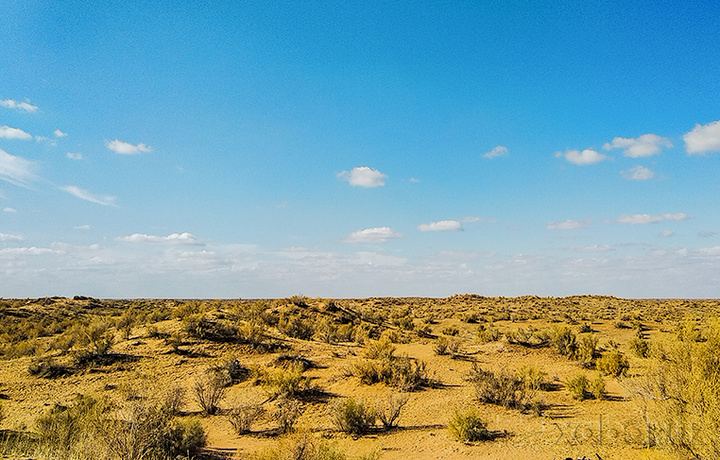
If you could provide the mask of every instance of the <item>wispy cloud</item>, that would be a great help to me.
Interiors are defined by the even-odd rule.
[[[623,155],[627,157],[646,157],[658,154],[663,147],[668,148],[672,147],[670,140],[655,134],[645,134],[635,138],[628,138],[616,137],[609,143],[604,144],[603,149],[607,150],[618,149],[623,149]]]
[[[202,245],[193,234],[186,232],[181,233],[174,233],[164,236],[137,233],[126,236],[120,236],[115,239],[119,241],[134,243],[172,244],[183,245],[193,245],[195,246]]]
[[[60,138],[67,137],[68,134],[58,129],[55,129],[53,133],[56,138]]]
[[[482,155],[485,159],[486,158],[490,159],[498,157],[507,156],[509,155],[509,151],[506,146],[499,145],[495,147],[490,151]]]
[[[31,113],[38,111],[38,107],[27,102],[18,102],[14,100],[10,99],[0,100],[0,106],[8,108],[15,109]]]
[[[337,174],[338,177],[349,182],[353,186],[357,186],[369,188],[381,186],[384,186],[387,175],[379,171],[366,166],[362,166],[360,167],[356,167],[349,171],[343,171]]]
[[[604,161],[609,159],[609,157],[598,152],[592,149],[586,149],[582,151],[576,150],[567,150],[564,152],[556,152],[555,157],[564,157],[566,161],[576,165],[589,165]]]
[[[93,194],[88,191],[72,185],[63,186],[58,188],[72,195],[83,200],[98,204],[105,206],[111,206],[115,203],[116,197],[107,195],[97,195]]]
[[[696,124],[695,128],[684,135],[683,139],[686,145],[686,152],[689,154],[703,154],[709,152],[715,152],[720,151],[720,120],[704,125]]]
[[[676,235],[676,232],[672,230],[668,229],[664,229],[660,234],[660,236],[665,238],[672,237]]]
[[[151,152],[152,148],[144,143],[140,143],[136,145],[116,139],[112,141],[106,141],[106,147],[110,150],[116,153],[121,154],[128,155],[137,154],[145,152]]]
[[[630,180],[642,181],[647,180],[653,179],[655,177],[655,173],[651,169],[638,165],[629,169],[621,171],[620,174],[623,178]]]
[[[73,152],[67,152],[66,155],[67,158],[75,160],[79,160],[83,159],[83,157],[81,153]]]
[[[0,138],[10,139],[14,139],[29,140],[33,137],[28,133],[22,130],[17,128],[13,128],[6,125],[0,127]]]
[[[364,229],[353,232],[346,237],[342,242],[353,243],[375,243],[384,242],[390,239],[402,237],[402,234],[396,232],[390,227],[385,226],[383,227],[376,227]]]
[[[638,225],[656,223],[667,221],[683,221],[689,219],[689,216],[685,213],[665,213],[663,214],[641,214],[623,215],[617,218],[617,222],[621,223]]]
[[[16,234],[12,234],[0,233],[0,242],[19,242],[24,240],[24,236]]]
[[[3,210],[3,212],[13,213],[17,212],[16,209],[15,209],[11,207],[4,207]]]
[[[431,231],[462,231],[464,230],[461,224],[458,220],[443,220],[424,224],[420,224],[418,227],[419,230],[424,232]]]
[[[18,156],[11,155],[0,148],[0,179],[13,184],[27,188],[30,182],[36,180],[36,176],[34,172],[35,168],[35,163]]]
[[[590,222],[585,220],[581,221],[568,219],[564,221],[558,222],[551,222],[546,225],[546,229],[556,229],[563,230],[574,229],[585,228],[590,226]]]

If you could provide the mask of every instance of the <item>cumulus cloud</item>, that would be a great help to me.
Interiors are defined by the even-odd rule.
[[[665,213],[663,214],[657,214],[653,215],[649,214],[641,214],[623,215],[617,218],[617,223],[634,224],[648,224],[666,221],[683,221],[689,219],[686,213]]]
[[[24,240],[24,238],[22,235],[12,234],[0,233],[0,242],[19,242]]]
[[[106,141],[106,145],[108,149],[115,152],[115,153],[128,155],[137,154],[145,152],[151,152],[152,148],[143,143],[140,143],[136,145],[118,140],[118,139],[111,141]]]
[[[66,137],[68,134],[58,129],[55,129],[53,133],[55,137],[60,138]]]
[[[675,231],[668,229],[664,229],[660,234],[661,237],[672,237],[676,235]]]
[[[18,102],[14,100],[10,99],[0,100],[0,106],[8,108],[15,109],[31,113],[38,111],[38,107],[27,102]]]
[[[378,170],[376,170],[366,166],[354,167],[351,171],[343,171],[337,174],[338,177],[349,182],[351,185],[369,188],[373,187],[384,186],[387,176]]]
[[[0,138],[11,139],[16,139],[27,140],[32,139],[32,136],[26,132],[22,130],[17,128],[13,128],[6,125],[0,127]]]
[[[623,149],[623,155],[627,157],[648,157],[659,153],[663,147],[670,148],[672,144],[669,139],[653,134],[645,134],[635,138],[626,138],[618,137],[614,138],[612,142],[604,144],[603,149],[607,150],[618,149]]]
[[[585,221],[571,220],[569,219],[564,221],[558,222],[551,222],[546,225],[546,229],[556,229],[563,230],[584,228],[590,226],[590,221]]]
[[[684,135],[683,139],[686,145],[686,152],[689,154],[702,154],[713,151],[714,152],[720,151],[720,120],[704,125],[696,124],[695,128]]]
[[[88,191],[72,185],[63,186],[58,188],[74,196],[83,200],[98,204],[105,206],[115,205],[114,204],[116,198],[114,196],[102,195],[97,195],[93,194]]]
[[[375,243],[384,242],[390,239],[402,237],[402,234],[396,232],[389,227],[385,226],[383,227],[376,227],[363,229],[353,232],[346,237],[343,241],[349,243]]]
[[[443,220],[424,224],[420,224],[418,227],[419,230],[424,232],[431,231],[462,231],[464,230],[461,224],[458,220]]]
[[[117,237],[116,240],[119,241],[134,243],[161,243],[183,245],[202,245],[193,234],[186,232],[181,233],[173,233],[166,236],[162,236],[137,233],[126,236]]]
[[[81,153],[71,152],[67,152],[66,155],[67,158],[75,160],[79,160],[83,159],[83,157]]]
[[[609,157],[598,152],[592,149],[586,149],[582,151],[576,150],[568,150],[564,152],[556,152],[555,156],[565,158],[565,160],[576,165],[588,165],[604,161],[609,159]]]
[[[11,155],[0,148],[0,179],[22,187],[28,187],[28,184],[36,179],[34,171],[35,169],[35,163],[32,162],[21,157]]]
[[[655,174],[651,169],[638,165],[629,169],[621,171],[620,173],[623,178],[630,180],[642,181],[651,179],[655,177]]]
[[[490,159],[503,156],[507,156],[509,155],[509,151],[505,146],[499,145],[495,147],[490,151],[483,154],[483,157],[486,158]]]

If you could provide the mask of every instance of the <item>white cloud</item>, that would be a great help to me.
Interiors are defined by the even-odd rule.
[[[709,230],[702,230],[698,232],[698,236],[701,237],[706,238],[713,237],[717,236],[717,233],[713,231]]]
[[[564,157],[569,162],[578,165],[588,165],[604,161],[609,159],[609,157],[599,153],[597,151],[590,149],[586,149],[581,152],[577,150],[568,150],[564,152],[556,152],[555,157]]]
[[[92,227],[88,224],[86,224],[84,225],[74,226],[73,229],[80,230],[88,230]]]
[[[59,189],[67,192],[76,197],[87,201],[105,206],[114,205],[116,197],[112,196],[104,195],[95,195],[86,190],[80,188],[76,186],[70,185],[59,187]]]
[[[507,156],[509,155],[509,151],[505,146],[499,145],[495,147],[490,151],[483,154],[483,157],[486,158],[490,159],[503,156]]]
[[[664,229],[660,234],[661,237],[672,237],[676,235],[675,231],[668,229]]]
[[[647,180],[651,179],[655,177],[655,174],[651,169],[638,165],[626,170],[620,172],[621,176],[626,179],[640,181]]]
[[[51,254],[61,254],[61,251],[55,250],[49,248],[27,247],[19,247],[17,248],[7,248],[0,250],[0,256],[35,256]]]
[[[16,209],[15,209],[11,207],[6,207],[2,209],[4,210],[2,211],[6,212],[13,213],[17,212]]]
[[[686,152],[689,154],[702,154],[713,151],[720,151],[720,120],[704,125],[696,124],[695,128],[684,135],[683,139],[686,145]]]
[[[419,179],[412,177],[408,180],[413,183],[417,183],[421,182],[420,179]]]
[[[13,128],[6,125],[0,127],[0,138],[11,139],[16,139],[27,140],[32,139],[32,136],[26,132],[22,130],[17,128]]]
[[[138,154],[142,152],[151,152],[152,148],[143,143],[140,143],[136,145],[118,140],[118,139],[111,141],[106,141],[106,145],[108,149],[115,152],[115,153],[129,155],[134,154]]]
[[[664,221],[683,221],[690,218],[684,213],[665,213],[663,214],[658,214],[654,215],[648,214],[643,214],[623,215],[617,218],[617,223],[634,224],[647,224],[656,223]]]
[[[0,242],[19,242],[24,240],[24,238],[22,235],[12,234],[0,233]]]
[[[360,263],[364,265],[375,266],[403,266],[407,261],[407,259],[400,257],[373,252],[357,252],[356,255]]]
[[[424,224],[420,224],[418,227],[419,230],[424,232],[431,231],[462,231],[463,228],[460,222],[456,220],[443,220]]]
[[[0,106],[8,108],[15,109],[31,113],[38,111],[38,107],[26,102],[18,102],[11,99],[5,100],[0,100]]]
[[[584,228],[590,226],[590,221],[583,221],[571,220],[569,219],[561,222],[551,222],[546,225],[546,229],[558,229],[563,230]]]
[[[392,238],[398,238],[402,237],[402,234],[396,232],[389,227],[385,226],[383,227],[376,227],[364,229],[353,232],[346,237],[343,241],[349,243],[373,243],[384,242]]]
[[[354,167],[351,171],[343,171],[337,174],[338,177],[349,182],[350,185],[370,188],[373,187],[384,186],[387,176],[379,171],[366,166]]]
[[[59,138],[66,137],[68,134],[58,129],[55,129],[53,133],[55,137]]]
[[[117,237],[116,240],[125,242],[136,243],[161,243],[183,245],[202,245],[193,234],[186,232],[181,233],[173,233],[167,236],[162,236],[136,233],[126,236]]]
[[[615,137],[611,143],[606,143],[602,148],[606,150],[617,149],[617,148],[624,149],[623,155],[629,157],[648,157],[660,153],[662,147],[671,148],[672,144],[669,139],[653,134],[644,134],[635,139],[629,138]]]
[[[594,245],[590,245],[581,247],[573,246],[568,247],[569,250],[573,251],[593,253],[598,252],[607,252],[613,250],[612,246],[605,244],[596,244]]]
[[[22,187],[28,187],[28,183],[35,180],[36,178],[34,171],[36,164],[21,157],[11,155],[1,149],[0,150],[0,179]]]
[[[83,159],[83,157],[81,153],[67,152],[66,155],[67,158],[75,160],[79,160]]]

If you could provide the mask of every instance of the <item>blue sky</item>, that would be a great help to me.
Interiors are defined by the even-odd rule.
[[[353,2],[146,2],[11,1],[0,4],[0,240],[0,297],[86,294],[101,297],[282,297],[295,294],[330,297],[399,296],[441,296],[471,292],[490,296],[604,294],[628,297],[720,297],[720,4],[716,2]]]

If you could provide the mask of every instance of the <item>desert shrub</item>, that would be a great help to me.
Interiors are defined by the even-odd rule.
[[[717,435],[720,430],[720,350],[720,322],[715,318],[709,322],[709,327],[704,332],[705,341],[683,340],[676,336],[665,343],[658,343],[653,364],[645,377],[638,379],[635,394],[644,404],[648,423],[649,439],[651,443],[673,446],[696,458],[705,459],[720,458],[720,440]]]
[[[629,368],[629,362],[623,353],[617,350],[611,350],[598,359],[596,365],[599,371],[606,375],[617,377],[626,375]]]
[[[176,420],[167,412],[160,407],[156,406],[135,403],[121,411],[121,419],[110,420],[105,423],[101,433],[106,444],[111,458],[117,458],[131,460],[155,459],[159,460],[194,453],[206,445],[206,436],[201,424],[196,419],[182,420]]]
[[[547,373],[540,369],[530,365],[523,365],[518,368],[516,372],[517,378],[522,381],[523,385],[529,390],[536,393],[537,391],[547,389]]]
[[[478,340],[483,343],[492,342],[500,340],[502,334],[498,328],[492,326],[480,325],[477,331],[476,336]]]
[[[453,325],[454,326],[448,326],[444,328],[443,327],[442,334],[443,334],[447,336],[456,336],[460,333],[458,327]]]
[[[333,424],[338,430],[349,434],[358,435],[366,434],[375,424],[376,416],[376,410],[368,406],[363,402],[359,402],[352,398],[346,398],[335,402],[330,409],[330,414]]]
[[[530,407],[537,392],[541,388],[544,375],[540,370],[526,368],[520,373],[516,373],[506,370],[496,373],[481,368],[477,363],[474,363],[467,378],[473,385],[476,399],[481,402],[498,405],[508,408],[513,408],[525,411]]]
[[[443,356],[448,354],[448,350],[449,340],[445,337],[439,337],[434,344],[433,349],[436,355]]]
[[[184,330],[192,337],[204,340],[208,340],[218,342],[237,342],[240,338],[238,327],[229,321],[225,320],[211,319],[208,315],[201,313],[185,316],[182,321]]]
[[[299,314],[295,315],[288,315],[285,317],[281,318],[277,325],[278,330],[289,337],[305,340],[310,340],[313,336],[315,332],[315,324],[313,318],[306,318]]]
[[[266,331],[264,326],[257,322],[253,321],[249,321],[240,325],[237,329],[237,339],[239,343],[252,345],[254,346],[258,346],[264,343]]]
[[[570,394],[573,398],[579,400],[585,400],[590,388],[590,382],[587,377],[584,373],[579,373],[569,379],[566,383],[566,388]]]
[[[582,323],[582,324],[578,326],[578,333],[582,334],[585,333],[589,333],[593,332],[592,326],[590,324],[586,323]]]
[[[613,323],[613,324],[615,328],[620,329],[630,329],[631,327],[627,322],[620,320],[618,320]]]
[[[238,435],[250,432],[252,425],[265,414],[265,410],[263,406],[259,404],[239,404],[231,409],[228,415],[228,419]]]
[[[346,323],[348,324],[343,324],[338,327],[335,333],[335,338],[337,342],[349,342],[353,340],[355,329],[354,325],[351,323]]]
[[[676,329],[676,336],[678,340],[683,341],[698,342],[703,341],[703,337],[701,331],[699,330],[694,322],[688,320],[683,322],[679,323]]]
[[[647,341],[639,337],[633,337],[628,343],[628,347],[631,352],[636,356],[642,358],[647,358],[649,355],[650,349],[649,345]]]
[[[402,391],[414,391],[427,383],[427,375],[425,361],[415,360],[406,356],[402,356],[378,360],[364,360],[354,363],[350,370],[351,374],[359,377],[361,382],[369,385],[381,382],[394,387]]]
[[[580,339],[575,356],[575,358],[588,367],[592,366],[592,363],[597,355],[598,338],[591,334],[583,334]]]
[[[176,384],[168,387],[161,395],[161,402],[163,409],[172,415],[179,415],[185,404],[186,392],[186,387]]]
[[[250,370],[246,367],[242,365],[238,358],[228,358],[211,367],[206,370],[206,373],[211,374],[213,378],[217,379],[225,386],[230,386],[236,383],[242,382],[248,378],[250,374]]]
[[[596,377],[589,382],[590,391],[596,400],[601,400],[605,398],[605,390],[606,386],[601,374],[598,373]]]
[[[451,437],[459,441],[466,442],[471,442],[491,439],[491,434],[482,419],[478,411],[474,407],[463,411],[455,410],[452,416],[448,423],[448,429]]]
[[[251,457],[254,460],[345,460],[346,456],[337,450],[324,439],[314,437],[308,432],[299,432],[290,436],[282,438],[275,447],[268,448]]]
[[[72,370],[65,366],[58,364],[51,358],[45,357],[47,358],[36,359],[31,362],[28,367],[28,372],[30,375],[49,379],[59,377],[65,375],[70,374]]]
[[[380,408],[376,410],[377,416],[383,425],[384,429],[391,429],[398,426],[399,418],[404,407],[407,403],[409,399],[408,396],[395,394],[388,397],[386,401],[382,404]]]
[[[124,339],[127,340],[130,338],[132,331],[133,327],[136,323],[138,315],[138,311],[133,308],[127,310],[115,321],[115,325],[116,329],[120,331]]]
[[[315,331],[315,338],[320,341],[327,343],[333,343],[336,341],[337,331],[337,327],[331,320],[326,317],[322,317],[317,324]]]
[[[567,326],[558,326],[554,328],[552,336],[552,343],[558,353],[571,359],[574,359],[576,355],[578,347],[576,336]]]
[[[215,376],[211,375],[206,375],[194,381],[193,390],[193,396],[205,415],[213,415],[217,413],[219,409],[219,404],[225,397],[227,389],[223,381]]]
[[[371,359],[392,359],[396,349],[394,345],[388,340],[379,340],[377,341],[369,341],[365,348],[364,357]]]
[[[281,432],[284,433],[292,432],[296,423],[298,418],[302,415],[302,404],[296,400],[283,397],[276,402],[276,409],[273,415],[273,419],[278,425]]]
[[[206,306],[199,301],[189,301],[181,304],[172,309],[171,316],[178,319],[183,320],[189,316],[194,315],[203,314],[206,310]]]
[[[272,369],[264,372],[259,379],[261,384],[265,389],[269,398],[274,399],[283,396],[292,398],[297,396],[310,389],[310,378],[303,375],[304,367],[301,363],[294,363],[286,368]]]

